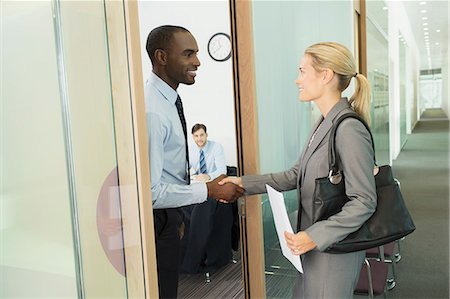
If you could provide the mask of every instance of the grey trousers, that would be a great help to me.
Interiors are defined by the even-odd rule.
[[[353,298],[353,293],[356,286],[364,259],[365,251],[343,254],[335,254],[323,253],[315,250],[309,252],[302,257],[302,261],[304,273],[299,275],[293,293],[293,298],[312,299],[347,298]]]

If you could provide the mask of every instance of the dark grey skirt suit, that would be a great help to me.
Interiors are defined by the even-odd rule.
[[[342,122],[336,133],[336,148],[342,162],[342,170],[345,176],[346,193],[350,200],[343,208],[341,212],[323,221],[312,223],[312,213],[313,194],[315,187],[315,179],[327,176],[329,171],[328,160],[328,146],[329,136],[334,120],[343,114],[353,111],[347,100],[343,98],[333,107],[325,118],[321,117],[312,130],[309,140],[315,135],[310,145],[305,147],[297,163],[290,170],[272,174],[243,176],[242,180],[247,195],[265,193],[265,184],[269,184],[278,191],[298,190],[299,209],[297,230],[306,231],[311,238],[317,245],[315,249],[301,256],[303,265],[304,273],[300,274],[293,293],[293,298],[351,298],[354,290],[364,258],[364,251],[345,254],[330,254],[323,251],[334,243],[344,239],[347,235],[356,230],[372,215],[376,207],[376,192],[373,171],[374,166],[372,145],[370,135],[365,126],[355,119],[347,119]]]

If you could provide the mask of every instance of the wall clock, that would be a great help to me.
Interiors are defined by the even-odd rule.
[[[221,62],[228,60],[231,56],[231,42],[230,37],[229,35],[225,33],[219,32],[220,33],[215,33],[210,39],[208,42],[208,47],[207,45],[208,52],[211,58],[216,61]]]

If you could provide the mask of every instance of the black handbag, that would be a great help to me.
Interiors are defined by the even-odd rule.
[[[349,235],[344,239],[328,247],[325,251],[331,253],[345,253],[358,251],[380,246],[399,239],[413,232],[415,229],[412,219],[407,209],[398,184],[393,175],[391,167],[388,165],[380,166],[378,172],[375,176],[377,199],[377,205],[376,210],[372,216],[357,230]],[[339,124],[346,118],[355,118],[362,122],[369,132],[372,139],[372,147],[374,147],[373,138],[369,128],[365,121],[355,113],[346,113],[338,118],[335,122],[330,134],[328,158],[330,171],[328,177],[319,178],[315,180],[315,187],[313,207],[313,223],[327,219],[331,216],[340,212],[345,203],[349,201],[346,195],[345,190],[344,174],[339,169],[340,159],[336,153],[335,144],[336,131]]]

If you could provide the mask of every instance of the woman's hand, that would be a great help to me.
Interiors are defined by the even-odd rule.
[[[226,183],[232,183],[241,187],[242,188],[243,188],[242,179],[239,177],[229,176],[225,178],[221,180],[221,181],[217,184],[222,185]]]
[[[242,179],[239,177],[229,176],[222,179],[222,180],[217,183],[222,186],[223,185],[227,183],[232,183],[242,188],[243,188]],[[222,203],[226,203],[228,202],[222,199],[217,199],[217,200]]]
[[[295,234],[285,231],[284,234],[286,241],[288,247],[294,255],[300,255],[304,254],[308,252],[316,247],[316,245],[314,242],[305,231],[301,231]]]

